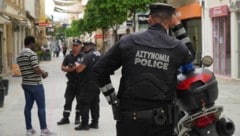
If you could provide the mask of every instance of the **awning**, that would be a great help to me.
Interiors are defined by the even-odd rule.
[[[81,8],[77,11],[67,10],[57,7],[55,7],[54,10],[55,12],[64,13],[75,14],[79,14],[83,12],[84,11],[84,7],[79,7]]]
[[[24,17],[18,16],[14,14],[4,11],[0,11],[0,16],[1,16],[5,19],[9,20],[13,22],[17,22],[23,24],[27,24],[27,19]]]
[[[178,15],[180,19],[185,20],[183,19],[197,18],[201,17],[201,12],[202,14],[201,9],[201,7],[199,3],[200,2],[195,2],[190,4],[189,4],[185,6],[177,8],[176,11],[177,11],[177,15]]]
[[[3,17],[0,17],[0,24],[12,23],[9,21],[9,20]]]
[[[26,11],[26,17],[30,20],[35,21],[35,18],[31,15],[29,11]]]
[[[65,1],[61,0],[53,0],[55,5],[62,6],[72,6],[73,5],[81,2],[81,0],[70,0],[66,1],[66,0]]]

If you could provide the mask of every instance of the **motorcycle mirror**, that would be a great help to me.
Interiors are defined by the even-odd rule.
[[[206,67],[208,67],[212,65],[213,63],[213,58],[210,56],[204,56],[201,60],[203,65]]]

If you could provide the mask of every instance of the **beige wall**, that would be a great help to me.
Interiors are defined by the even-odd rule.
[[[3,72],[2,74],[8,74],[11,72],[12,64],[15,63],[15,58],[18,54],[19,50],[18,46],[19,47],[23,44],[22,39],[22,38],[24,34],[22,31],[25,24],[24,25],[24,21],[19,21],[22,19],[26,19],[26,13],[24,9],[25,1],[21,0],[5,0],[6,8],[3,10],[5,15],[9,16],[9,19],[4,21],[1,21],[2,27],[3,25],[2,32],[3,30],[2,52]],[[14,29],[12,28],[18,28],[19,25],[19,31],[14,31]],[[13,27],[13,23],[14,24],[16,24],[15,27]]]
[[[46,27],[39,27],[39,31],[38,35],[39,33],[38,37],[39,43],[42,45],[47,44],[46,33]],[[38,21],[42,21],[45,22],[46,21],[45,8],[45,0],[40,0],[40,5],[39,9],[40,7],[39,12],[40,20]]]
[[[27,20],[26,14],[26,10],[30,12],[32,17],[33,17],[31,21],[34,21],[34,19],[38,19],[40,14],[44,16],[45,16],[44,1],[45,0],[4,0],[5,4],[7,4],[6,9],[4,9],[4,13],[5,12],[10,16],[10,20],[2,19],[0,15],[0,24],[2,24],[3,39],[2,43],[2,52],[3,70],[3,74],[8,74],[10,73],[12,68],[12,64],[16,63],[16,58],[19,54],[23,47],[23,42],[26,35],[26,30],[32,30],[27,33],[32,35],[34,28],[33,22],[29,22],[29,20]],[[42,6],[41,10],[37,7],[40,5]],[[13,30],[15,29],[13,28],[19,28],[17,29]],[[19,20],[24,19],[21,21]],[[27,3],[27,5],[24,4]]]
[[[206,2],[207,8],[215,7],[225,5],[229,5],[229,0],[209,0],[207,1]]]
[[[10,24],[5,24],[3,27],[3,44],[2,53],[3,57],[2,55],[3,61],[2,59],[3,63],[3,71],[1,71],[5,74],[10,72],[11,71],[11,67],[13,54],[14,51],[13,50],[14,47],[13,44],[12,27],[12,25]]]

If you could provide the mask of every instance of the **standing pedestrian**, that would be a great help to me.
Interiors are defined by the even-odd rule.
[[[73,40],[72,50],[64,59],[61,67],[62,71],[66,72],[66,76],[68,80],[67,83],[67,85],[65,93],[65,101],[63,114],[63,118],[58,122],[56,123],[59,125],[68,124],[70,123],[69,118],[71,111],[72,107],[72,103],[75,97],[77,100],[76,110],[75,117],[75,124],[79,124],[80,122],[80,112],[78,104],[78,99],[79,91],[78,86],[80,82],[81,78],[81,74],[79,74],[76,72],[76,68],[75,63],[81,61],[83,56],[83,53],[81,53],[82,44],[80,40],[76,39]]]
[[[57,40],[54,44],[53,49],[54,55],[55,57],[59,57],[59,53],[61,49],[60,50],[59,42]]]
[[[175,103],[175,95],[177,80],[177,74],[180,66],[190,63],[194,60],[195,53],[189,39],[183,26],[177,18],[175,14],[175,9],[169,5],[161,3],[155,3],[150,5],[150,9],[149,22],[150,26],[145,32],[134,33],[124,36],[98,61],[94,68],[94,71],[97,75],[97,79],[100,89],[112,106],[115,120],[117,120],[116,128],[117,132],[117,136],[174,136],[174,131],[175,123],[177,119],[175,118],[178,114],[178,109]],[[122,75],[118,92],[117,96],[111,82],[110,75],[120,67],[122,67]],[[178,39],[175,38],[168,35],[167,32],[171,27]]]
[[[64,58],[65,56],[66,58],[67,47],[65,43],[63,43],[62,50]]]
[[[98,128],[99,112],[99,96],[100,92],[99,87],[96,82],[96,78],[93,72],[93,67],[97,61],[98,61],[101,56],[100,52],[95,50],[95,44],[91,42],[87,42],[85,43],[84,44],[84,50],[86,54],[85,54],[83,59],[81,63],[76,66],[76,68],[77,72],[84,73],[84,76],[82,84],[80,84],[81,91],[79,97],[80,114],[81,116],[82,121],[80,125],[75,128],[75,130],[89,130],[89,127],[97,129]],[[89,126],[88,122],[89,124],[89,111],[90,109],[92,120]]]
[[[26,134],[29,135],[36,133],[35,129],[32,127],[31,118],[31,112],[34,102],[35,101],[36,101],[38,109],[38,115],[40,126],[41,131],[41,135],[45,135],[54,134],[48,130],[46,120],[45,103],[45,99],[44,88],[40,77],[45,78],[48,76],[48,73],[44,71],[39,67],[37,54],[33,51],[35,46],[35,38],[32,36],[28,36],[24,39],[24,43],[25,47],[17,58],[17,64],[19,65],[22,75],[22,87],[24,91],[25,97],[25,102],[26,100],[24,112],[25,118],[26,127],[27,131]]]

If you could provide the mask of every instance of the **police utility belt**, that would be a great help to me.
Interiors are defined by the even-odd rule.
[[[173,119],[174,113],[174,109],[173,111],[174,106],[168,106],[166,107],[162,107],[149,110],[142,111],[126,112],[121,112],[120,115],[120,120],[142,120],[146,119],[147,120],[151,120],[155,123],[159,125],[166,126],[174,123]]]

